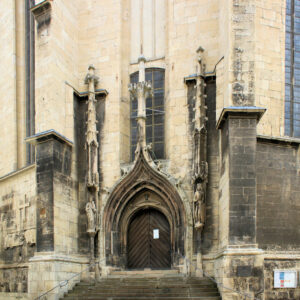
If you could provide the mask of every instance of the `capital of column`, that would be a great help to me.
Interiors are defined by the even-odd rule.
[[[152,86],[150,82],[144,81],[143,82],[133,83],[128,85],[128,89],[132,97],[139,98],[141,97],[146,98],[152,95]]]

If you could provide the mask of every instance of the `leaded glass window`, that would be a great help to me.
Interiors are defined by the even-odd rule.
[[[26,83],[25,81],[26,89],[26,94],[25,103],[26,113],[25,118],[26,122],[25,126],[26,132],[27,137],[35,134],[35,23],[34,18],[30,10],[35,4],[35,0],[26,0],[25,3],[25,65]],[[35,146],[28,143],[26,145],[26,160],[27,164],[33,163],[35,160]]]
[[[294,0],[286,0],[286,30],[285,53],[285,134],[291,136],[300,137],[300,1]]]
[[[164,158],[165,154],[164,143],[164,122],[165,118],[164,109],[164,76],[165,74],[164,69],[154,68],[148,68],[145,73],[146,81],[150,81],[152,83],[153,91],[153,96],[148,97],[146,100],[146,143],[148,144],[152,143],[152,155],[154,159],[160,159]],[[134,160],[134,153],[136,149],[137,141],[137,123],[136,119],[137,115],[137,99],[132,99],[131,102],[131,159]],[[130,78],[131,83],[137,83],[139,75],[137,71],[136,73],[132,74]]]

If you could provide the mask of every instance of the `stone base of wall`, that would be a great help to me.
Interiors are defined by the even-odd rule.
[[[29,298],[28,294],[24,293],[0,293],[0,300],[16,300],[14,299],[23,300],[28,300],[32,298]]]
[[[0,267],[0,292],[7,293],[27,293],[28,289],[27,290],[28,284],[28,267],[24,266],[25,267],[16,266],[15,268],[12,264],[11,266],[6,266]]]
[[[29,295],[31,300],[50,290],[61,283],[62,281],[69,280],[69,281],[56,288],[47,295],[47,300],[57,300],[74,287],[75,284],[89,276],[88,264],[89,260],[85,257],[76,257],[56,254],[52,252],[53,253],[41,253],[37,254],[30,260],[28,276],[29,282]],[[86,271],[70,280],[69,279],[74,275],[83,271],[86,270]]]
[[[205,275],[213,278],[217,281],[219,290],[223,300],[235,300],[244,299],[241,294],[246,294],[254,299],[269,300],[291,300],[300,299],[300,294],[299,279],[298,277],[297,288],[274,288],[274,270],[296,270],[299,276],[300,268],[300,252],[289,252],[281,253],[274,251],[267,252],[254,247],[246,248],[235,248],[224,249],[222,252],[203,256],[203,267]]]
[[[249,296],[259,299],[256,295],[263,290],[263,251],[262,251],[254,247],[245,248],[247,247],[239,248],[228,248],[218,255],[216,257],[214,267],[215,278],[218,284],[219,291],[221,292],[223,300],[233,300],[244,299],[241,294],[246,294]]]
[[[287,289],[283,288],[274,288],[274,270],[278,269],[283,270],[297,270],[299,275],[300,269],[300,255],[288,255],[267,255],[264,260],[264,282],[265,290],[264,294],[265,296],[264,300],[289,300],[300,299],[300,295],[299,278],[298,279],[298,288],[291,288]]]

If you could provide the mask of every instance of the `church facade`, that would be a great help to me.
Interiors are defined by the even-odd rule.
[[[0,138],[2,147],[0,154],[0,299],[34,299],[52,289],[47,299],[58,299],[79,280],[98,280],[120,270],[177,270],[180,274],[209,277],[216,281],[223,299],[300,299],[300,61],[300,6],[297,0],[103,0],[71,0],[18,1],[4,1],[0,12],[1,70],[0,89],[3,96],[0,111]],[[294,273],[295,284],[290,287],[283,277]],[[78,273],[67,285],[56,286]],[[281,285],[277,287],[277,276],[280,272]]]

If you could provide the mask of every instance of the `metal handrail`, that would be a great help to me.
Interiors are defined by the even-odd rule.
[[[194,266],[195,268],[195,270],[200,270],[205,277],[206,277],[215,283],[220,287],[225,288],[223,289],[229,290],[242,296],[245,300],[249,299],[258,300],[261,300],[246,293],[241,293],[243,292],[238,291],[226,286],[221,283],[217,282],[214,278],[210,276],[201,269],[194,263],[192,262],[186,257],[182,255],[180,256],[185,259],[189,264]],[[263,290],[258,293],[256,294],[262,293],[263,291]]]
[[[49,290],[42,294],[33,300],[40,300],[45,296],[57,288],[61,288],[65,286],[69,283],[69,281],[85,272],[95,265],[100,263],[103,259],[99,261],[89,265],[88,267],[84,269],[80,272],[76,273],[69,278],[65,280],[59,282],[59,284],[58,284]]]
[[[195,270],[199,270],[203,273],[202,274],[220,287],[240,295],[246,300],[248,299],[257,300],[261,300],[257,298],[250,295],[246,293],[243,293],[239,291],[235,290],[220,283],[212,277],[210,276],[201,269],[194,263],[190,261],[191,260],[186,257],[182,255],[181,256],[182,258],[186,260],[189,264],[194,266]],[[86,268],[79,272],[73,275],[69,278],[65,280],[61,281],[55,286],[49,290],[42,294],[33,300],[41,300],[41,299],[52,291],[59,287],[60,288],[64,287],[65,286],[69,283],[69,281],[85,272],[97,264],[98,264],[104,260],[105,259],[103,259],[98,262],[91,264]],[[264,291],[262,290],[257,293],[258,295]]]

